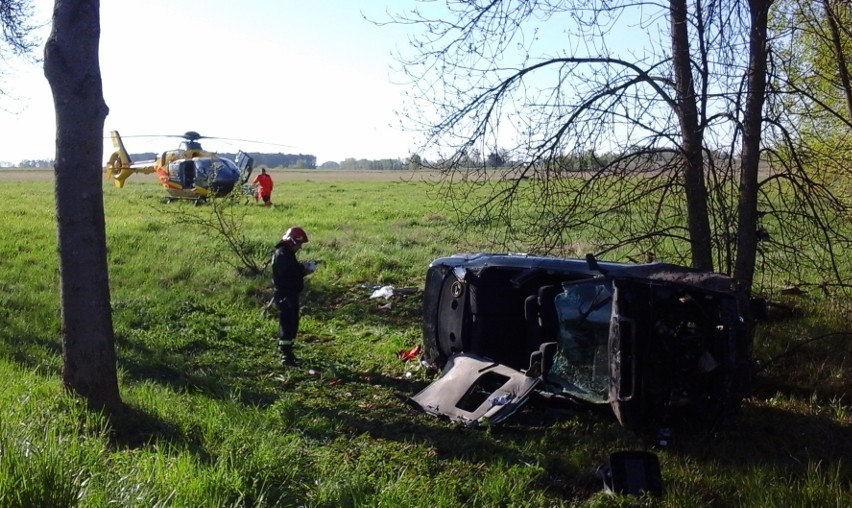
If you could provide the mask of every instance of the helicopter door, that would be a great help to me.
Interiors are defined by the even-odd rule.
[[[251,175],[253,168],[254,159],[246,153],[242,151],[238,151],[234,162],[235,162],[239,169],[240,175],[240,182],[244,184],[248,181]]]
[[[179,173],[181,178],[181,185],[185,188],[190,188],[194,187],[196,175],[195,166],[194,161],[190,160],[185,160],[180,163]]]

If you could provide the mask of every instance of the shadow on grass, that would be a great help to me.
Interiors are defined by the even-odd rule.
[[[559,471],[552,478],[573,478],[575,484],[569,491],[580,485],[584,492],[597,490],[599,481],[589,473],[607,458],[608,454],[620,449],[643,449],[676,456],[733,470],[769,466],[798,478],[806,476],[810,465],[841,466],[845,478],[851,478],[852,470],[846,462],[852,454],[852,435],[850,426],[839,424],[827,414],[804,414],[768,406],[758,399],[747,400],[739,414],[723,426],[710,426],[701,416],[687,415],[677,421],[673,443],[666,448],[658,447],[655,433],[647,432],[636,433],[619,426],[609,407],[595,407],[535,398],[520,412],[500,425],[482,429],[466,429],[418,412],[398,399],[384,397],[379,405],[373,404],[361,411],[321,410],[322,417],[339,421],[354,435],[369,434],[374,439],[423,444],[434,450],[438,458],[446,460],[462,460],[472,463],[539,463],[542,456],[548,472]],[[347,389],[362,400],[370,401],[371,390],[413,395],[427,383],[377,375],[360,383],[343,375]],[[572,453],[584,457],[582,467],[576,462],[565,463],[563,457]],[[538,442],[543,448],[529,447]]]
[[[672,453],[719,464],[726,468],[737,469],[759,464],[770,464],[780,469],[804,474],[809,464],[842,464],[852,455],[852,428],[837,423],[825,415],[807,415],[767,406],[756,400],[746,404],[735,420],[726,428],[709,428],[697,426],[683,429],[671,449]],[[843,465],[848,473],[852,473],[847,463]]]
[[[236,393],[241,403],[251,405],[269,405],[278,398],[274,392],[251,388],[251,382],[238,382],[237,375],[248,372],[244,367],[229,364],[201,367],[189,365],[182,356],[172,351],[167,354],[161,351],[156,351],[141,344],[125,341],[121,346],[132,353],[118,357],[118,365],[125,373],[125,377],[137,381],[151,381],[171,388],[179,392],[184,391],[204,394],[216,399],[233,399]],[[194,375],[192,371],[200,372]]]
[[[17,364],[29,369],[36,368],[43,369],[47,368],[48,373],[59,376],[61,370],[61,364],[62,346],[58,337],[46,338],[35,330],[24,325],[14,320],[8,320],[0,314],[0,353],[5,355]]]
[[[203,449],[196,443],[190,443],[177,425],[159,418],[144,410],[135,407],[131,404],[125,403],[119,410],[111,414],[109,421],[111,432],[110,437],[112,444],[119,447],[134,448],[139,448],[159,439],[169,443],[188,445],[197,453]]]
[[[271,344],[241,344],[229,337],[211,344],[191,338],[167,351],[117,337],[126,352],[119,357],[119,364],[129,379],[154,382],[180,392],[196,392],[212,398],[236,400],[247,406],[266,407],[285,397],[291,398],[290,410],[300,419],[302,415],[321,420],[318,426],[297,423],[297,432],[321,442],[352,436],[369,435],[372,439],[428,447],[440,461],[460,461],[470,464],[542,464],[547,474],[542,487],[568,499],[587,496],[601,488],[592,470],[616,449],[648,449],[651,445],[648,435],[636,435],[618,426],[609,408],[591,409],[581,406],[554,407],[536,398],[516,416],[501,425],[479,430],[460,428],[411,409],[394,395],[398,393],[413,395],[426,385],[426,381],[405,379],[378,373],[357,372],[335,357],[333,339],[319,355],[327,355],[335,373],[336,385],[312,376],[304,369],[286,373],[288,383],[283,391],[278,384],[261,381],[259,370],[275,373]],[[684,420],[677,428],[673,445],[661,452],[734,471],[767,464],[796,476],[806,475],[809,464],[819,463],[841,465],[845,478],[849,478],[849,467],[841,460],[852,455],[849,426],[842,426],[823,414],[790,411],[772,407],[766,393],[745,404],[742,412],[725,428],[708,427],[702,420]],[[202,460],[211,459],[201,437],[185,433],[176,422],[167,421],[138,408],[129,406],[111,420],[115,446],[138,447],[161,440],[191,451]],[[25,330],[10,330],[6,342],[18,363],[32,367],[44,365],[42,357],[61,354],[60,343],[28,335]],[[341,312],[385,324],[392,322],[409,323],[417,312],[414,304],[399,309],[399,316],[365,312],[367,305],[358,297],[342,303]],[[20,353],[14,346],[28,344]],[[227,350],[244,346],[246,350]]]

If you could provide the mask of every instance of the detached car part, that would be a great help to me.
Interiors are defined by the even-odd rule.
[[[518,371],[474,355],[458,354],[448,359],[443,376],[409,400],[412,405],[430,414],[441,417],[445,417],[464,426],[477,426],[485,422],[499,423],[515,413],[527,400],[531,392],[540,383],[538,378],[530,377]]]
[[[469,360],[455,360],[462,353],[478,358],[505,379],[520,377],[538,380],[533,389],[594,404],[609,404],[619,422],[626,427],[639,427],[660,421],[683,408],[719,417],[734,413],[751,389],[752,367],[752,328],[740,312],[736,282],[727,276],[664,263],[631,264],[507,254],[467,254],[434,259],[427,271],[423,305],[423,361],[445,371],[435,385],[438,391],[464,395],[485,389],[482,381],[470,374]],[[414,397],[412,402],[428,412],[459,420],[477,421],[479,412],[468,415],[426,393],[431,387]],[[497,391],[482,401],[501,400]],[[512,399],[518,407],[524,402]]]

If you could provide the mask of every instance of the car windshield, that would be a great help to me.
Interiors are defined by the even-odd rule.
[[[556,295],[554,302],[559,322],[558,349],[547,379],[562,386],[564,390],[577,397],[595,403],[604,403],[608,401],[609,362],[608,347],[612,309],[612,290],[609,283],[595,280],[564,284],[562,292]]]

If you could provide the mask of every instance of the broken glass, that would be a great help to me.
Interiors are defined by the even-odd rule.
[[[557,351],[547,380],[562,386],[564,390],[577,397],[595,403],[605,403],[608,399],[609,366],[608,355],[609,332],[612,309],[612,289],[605,280],[564,283],[563,292],[556,295],[554,302],[558,318],[559,330]]]

